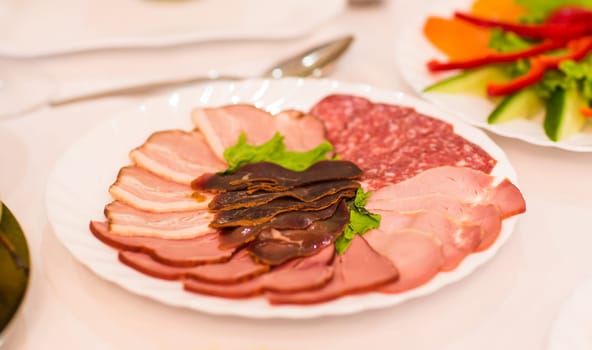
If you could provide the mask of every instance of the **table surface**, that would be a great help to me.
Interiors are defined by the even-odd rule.
[[[517,172],[528,210],[519,220],[513,235],[496,256],[470,276],[435,293],[394,307],[346,316],[301,320],[253,320],[231,317],[219,317],[168,306],[130,293],[98,277],[73,258],[57,239],[48,222],[45,205],[46,179],[58,157],[83,133],[91,129],[108,116],[136,105],[149,95],[141,96],[124,96],[56,108],[42,108],[21,117],[0,121],[0,196],[18,217],[29,238],[33,261],[32,280],[26,302],[5,345],[7,349],[126,349],[133,348],[156,349],[357,349],[364,348],[439,349],[545,349],[550,328],[563,302],[579,284],[592,275],[592,263],[590,226],[592,155],[538,147],[520,141],[489,134],[506,152]],[[380,6],[347,10],[305,36],[287,40],[230,41],[183,45],[164,49],[106,50],[26,60],[61,79],[63,89],[111,81],[184,74],[215,69],[234,74],[254,75],[276,59],[327,38],[346,33],[355,33],[356,42],[330,73],[331,78],[413,93],[402,80],[395,64],[394,34],[405,22],[404,2],[391,0]]]

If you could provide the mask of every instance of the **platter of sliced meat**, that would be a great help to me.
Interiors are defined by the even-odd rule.
[[[61,156],[48,179],[46,202],[50,222],[58,238],[78,261],[103,278],[131,292],[167,304],[214,314],[259,318],[302,318],[349,314],[365,310],[388,307],[431,293],[470,274],[479,266],[491,259],[512,233],[518,216],[527,210],[515,173],[503,151],[481,131],[458,121],[426,103],[398,92],[330,80],[281,79],[210,83],[176,91],[109,118],[82,137]],[[252,161],[231,170],[228,150],[243,141],[259,147],[280,134],[287,153],[310,154],[318,145],[330,144],[330,150],[322,149],[321,159],[294,171],[279,161]],[[356,231],[356,214],[377,216],[380,223],[363,233]],[[357,208],[360,193],[365,193],[363,208]],[[348,229],[354,234],[342,245]]]

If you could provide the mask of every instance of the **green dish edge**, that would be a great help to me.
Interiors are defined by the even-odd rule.
[[[6,328],[17,312],[24,298],[29,283],[30,265],[30,256],[27,241],[21,227],[13,214],[4,204],[0,202],[2,206],[0,222],[0,234],[3,234],[13,246],[21,260],[24,268],[18,268],[6,247],[0,242],[0,333]]]

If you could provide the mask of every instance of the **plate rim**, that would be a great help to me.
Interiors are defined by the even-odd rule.
[[[493,153],[498,162],[494,171],[503,163],[504,177],[508,178],[519,187],[516,173],[503,150],[481,130],[466,124],[422,100],[402,92],[374,87],[367,84],[352,83],[329,79],[284,78],[275,80],[263,79],[248,79],[240,81],[223,81],[206,83],[181,89],[145,100],[133,108],[116,113],[82,135],[57,160],[47,180],[46,204],[49,221],[57,238],[78,261],[103,279],[116,284],[134,294],[143,296],[169,305],[188,308],[210,314],[235,316],[259,319],[267,318],[304,319],[325,316],[336,316],[356,313],[362,311],[388,307],[432,293],[470,275],[479,267],[491,259],[509,238],[515,229],[518,216],[504,220],[501,234],[492,247],[482,252],[469,255],[453,273],[441,272],[431,282],[405,293],[389,295],[374,293],[342,297],[334,301],[311,306],[270,306],[265,301],[266,308],[253,313],[237,308],[219,309],[215,300],[222,300],[226,303],[236,303],[233,300],[190,294],[196,300],[207,301],[202,306],[195,302],[189,303],[182,303],[177,300],[163,300],[144,290],[139,291],[114,279],[113,276],[104,276],[100,268],[86,261],[58,225],[56,206],[52,201],[59,197],[59,179],[61,168],[66,167],[69,155],[85,140],[102,128],[106,127],[115,120],[123,118],[132,119],[134,115],[143,113],[154,105],[160,104],[175,96],[195,94],[199,91],[216,88],[255,86],[264,86],[272,89],[276,85],[286,84],[290,87],[308,87],[315,86],[325,92],[315,98],[316,102],[328,94],[345,90],[355,92],[374,101],[382,100],[388,103],[399,103],[403,100],[422,111],[437,111],[436,117],[446,116],[445,120],[452,122],[457,132],[459,127],[463,133],[468,130],[483,139],[487,146],[479,145]],[[118,260],[114,249],[108,247],[112,252],[113,263],[123,266]],[[344,304],[347,308],[330,308],[336,303]],[[152,277],[148,277],[130,269],[130,270],[146,279],[157,280]],[[391,97],[388,99],[372,97],[376,94]],[[368,297],[365,303],[358,303],[361,297]],[[100,245],[105,245],[92,237]],[[473,261],[473,265],[468,265],[468,261]],[[178,288],[182,291],[181,285],[177,283]],[[87,235],[92,236],[86,228]]]
[[[336,16],[345,9],[344,3],[338,0],[322,1],[323,16],[319,16],[305,26],[299,23],[290,28],[285,28],[281,30],[267,31],[263,29],[246,33],[237,31],[232,32],[221,30],[213,31],[209,30],[203,31],[189,30],[189,31],[170,34],[162,34],[151,37],[143,37],[139,35],[111,36],[78,40],[71,40],[61,41],[53,47],[40,49],[32,46],[23,48],[20,46],[0,44],[0,56],[10,58],[40,58],[57,56],[61,55],[82,53],[97,50],[138,49],[151,49],[163,47],[170,47],[188,44],[206,43],[227,40],[265,40],[292,39],[312,31],[322,23]],[[321,13],[318,5],[316,13]]]

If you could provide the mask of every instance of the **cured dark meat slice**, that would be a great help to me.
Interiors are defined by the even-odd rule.
[[[331,161],[327,160],[318,162],[301,172],[290,170],[276,164],[268,162],[261,162],[244,165],[233,174],[228,175],[214,174],[204,174],[192,182],[192,189],[213,192],[235,191],[248,189],[259,184],[273,184],[272,188],[264,190],[284,191],[288,189],[313,183],[332,180],[352,180],[358,178],[362,175],[362,171],[354,163],[347,161]]]
[[[397,270],[390,260],[375,252],[361,236],[356,235],[351,245],[345,253],[337,256],[334,260],[334,271],[333,278],[325,285],[318,289],[289,293],[266,292],[265,296],[271,304],[311,304],[318,303],[335,299],[345,295],[359,293],[373,290],[397,279],[399,275]]]
[[[205,235],[190,239],[181,239],[177,240],[138,236],[124,236],[112,233],[108,228],[108,223],[104,222],[90,221],[90,230],[99,240],[112,247],[119,250],[125,250],[146,253],[156,260],[169,265],[180,266],[194,266],[200,264],[227,261],[232,255],[235,249],[219,249],[219,235],[216,231]]]
[[[233,228],[222,229],[220,234],[221,248],[232,248],[240,246],[254,239],[261,232],[268,229],[303,229],[309,226],[316,221],[326,219],[334,214],[339,204],[340,203],[336,203],[324,209],[316,211],[295,211],[283,213],[276,216],[266,223],[254,226],[244,226]]]
[[[263,205],[277,198],[288,197],[304,202],[312,202],[317,200],[324,196],[333,194],[345,189],[356,189],[360,187],[360,183],[350,180],[340,180],[336,181],[325,181],[302,186],[287,191],[277,192],[259,192],[250,194],[247,190],[218,193],[211,201],[208,206],[211,210],[226,210]]]
[[[349,210],[346,203],[342,200],[332,216],[326,219],[315,221],[307,227],[303,229],[294,229],[278,230],[274,228],[268,229],[260,233],[255,240],[251,243],[246,248],[253,257],[258,261],[275,266],[297,257],[310,255],[314,253],[319,249],[333,244],[335,240],[344,230],[349,221]]]
[[[495,160],[481,148],[456,134],[449,123],[419,113],[412,108],[390,104],[372,103],[368,101],[360,102],[358,97],[344,95],[328,96],[310,110],[326,123],[328,137],[341,159],[352,161],[365,171],[361,180],[368,190],[376,190],[389,183],[396,183],[418,174],[424,170],[442,165],[461,165],[486,172],[490,172],[496,164]],[[351,106],[363,106],[357,108]]]
[[[242,250],[234,255],[230,260],[226,262],[201,265],[190,267],[183,267],[168,265],[160,262],[154,259],[149,255],[141,252],[127,251],[120,251],[118,257],[120,261],[140,272],[157,278],[169,280],[178,280],[186,278],[190,278],[215,283],[234,283],[251,278],[266,272],[269,270],[269,266],[261,264],[257,264],[246,251]]]
[[[232,298],[245,298],[258,295],[267,290],[282,293],[301,291],[319,288],[326,284],[333,277],[333,267],[331,263],[334,257],[334,250],[333,246],[328,246],[316,254],[308,257],[295,259],[273,269],[269,272],[249,280],[243,282],[232,284],[216,284],[190,279],[185,280],[184,285],[185,290],[197,293],[221,297]]]
[[[290,198],[280,198],[261,206],[246,208],[242,208],[218,212],[210,224],[211,228],[219,228],[241,226],[253,226],[267,222],[279,214],[291,211],[309,211],[322,210],[343,199],[352,198],[356,195],[356,190],[346,189],[333,194],[325,196],[314,202],[303,202]]]

